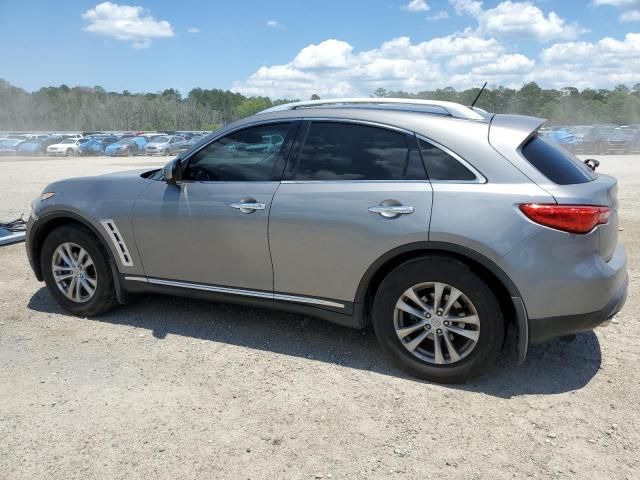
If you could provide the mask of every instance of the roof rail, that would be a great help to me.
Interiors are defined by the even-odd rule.
[[[343,106],[354,105],[411,105],[425,107],[437,107],[443,109],[449,116],[457,118],[473,120],[482,120],[486,117],[472,108],[453,102],[432,100],[397,98],[377,98],[341,98],[314,100],[294,102],[275,106],[259,112],[258,114],[292,110],[300,108],[321,107],[335,105]]]

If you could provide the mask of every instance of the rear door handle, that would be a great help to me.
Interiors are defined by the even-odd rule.
[[[241,202],[235,203],[230,203],[230,207],[238,209],[243,213],[247,214],[252,213],[257,210],[263,210],[267,207],[265,203],[255,202]]]
[[[378,205],[367,208],[369,212],[379,214],[386,218],[393,218],[402,215],[410,214],[414,213],[414,206],[398,205]]]

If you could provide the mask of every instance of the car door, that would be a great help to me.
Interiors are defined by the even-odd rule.
[[[231,132],[201,148],[186,160],[181,185],[168,185],[162,181],[154,181],[135,202],[133,216],[136,242],[147,277],[230,287],[272,292],[273,276],[267,234],[268,220],[273,196],[279,184],[288,152],[297,124],[291,121],[258,125]],[[272,149],[264,143],[263,138],[276,132],[289,140]]]
[[[270,215],[269,233],[274,272],[274,292],[297,294],[320,299],[334,300],[346,310],[354,299],[359,282],[374,261],[395,248],[408,243],[427,240],[432,200],[432,190],[413,134],[389,127],[348,121],[312,121],[303,123],[282,183],[275,196]]]

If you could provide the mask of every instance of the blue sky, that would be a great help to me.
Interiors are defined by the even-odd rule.
[[[108,90],[141,92],[178,88],[185,93],[193,87],[233,89],[246,94],[304,98],[312,93],[323,95],[369,95],[376,87],[413,91],[450,86],[463,89],[487,81],[492,85],[518,86],[532,80],[544,86],[610,87],[619,83],[634,84],[640,82],[640,0],[540,0],[536,1],[460,0],[405,0],[241,1],[123,1],[119,2],[0,0],[0,77],[30,91],[48,85],[100,85]]]

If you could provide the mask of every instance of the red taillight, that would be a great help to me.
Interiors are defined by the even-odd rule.
[[[572,233],[583,234],[590,232],[597,225],[607,223],[610,215],[610,208],[601,206],[577,205],[535,204],[521,204],[520,209],[528,218],[537,223],[548,227]]]

